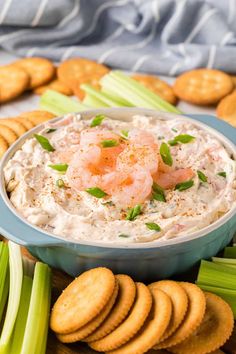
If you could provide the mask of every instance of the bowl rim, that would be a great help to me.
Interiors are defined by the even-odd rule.
[[[45,124],[49,123],[48,121],[33,128],[20,137],[8,150],[2,158],[0,162],[0,194],[5,204],[14,216],[21,220],[26,225],[31,229],[38,232],[43,233],[46,237],[55,239],[55,243],[61,243],[79,245],[99,247],[119,249],[142,249],[158,247],[171,246],[194,240],[205,236],[219,228],[236,215],[236,205],[216,221],[202,229],[186,235],[165,240],[158,239],[153,241],[132,243],[118,243],[84,240],[78,240],[63,238],[62,236],[47,232],[41,228],[29,223],[26,219],[24,219],[11,203],[6,191],[3,169],[6,164],[27,139],[44,128]],[[189,121],[208,131],[212,134],[217,137],[236,159],[236,147],[232,141],[226,137],[220,132],[208,125],[186,115],[181,115],[173,113],[164,112],[160,112],[151,109],[131,107],[123,107],[121,108],[113,108],[89,109],[85,111],[72,113],[73,114],[78,114],[88,119],[97,114],[104,114],[108,116],[113,113],[126,112],[130,115],[146,115],[151,117],[163,119],[168,121],[172,119],[179,118]],[[56,122],[64,118],[67,114],[50,120],[50,123]]]

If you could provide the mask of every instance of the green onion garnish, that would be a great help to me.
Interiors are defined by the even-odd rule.
[[[59,188],[64,188],[65,187],[65,183],[64,183],[63,179],[58,179],[56,182],[56,186]]]
[[[173,162],[172,156],[171,155],[170,150],[167,144],[163,142],[160,147],[160,154],[164,163],[169,166],[172,166]]]
[[[93,118],[93,119],[90,125],[90,127],[95,127],[100,125],[105,118],[105,116],[101,114],[97,115]]]
[[[180,134],[182,135],[178,135],[172,140],[168,141],[169,145],[173,146],[179,143],[186,144],[190,142],[196,138],[192,136],[187,134]]]
[[[175,132],[178,132],[178,130],[174,128],[170,129]]]
[[[199,179],[203,182],[207,182],[207,177],[202,171],[198,170],[197,172]]]
[[[66,172],[68,168],[68,164],[52,164],[47,166],[57,171],[62,172]]]
[[[35,134],[34,135],[34,136],[41,146],[42,148],[50,152],[56,151],[55,150],[53,146],[52,146],[47,138],[41,135]]]
[[[155,200],[162,202],[166,202],[165,194],[163,188],[159,186],[159,185],[154,182],[152,188],[152,198]]]
[[[51,128],[47,130],[46,133],[47,134],[49,134],[56,131],[58,129],[53,128]]]
[[[189,180],[185,182],[179,183],[175,186],[175,190],[183,191],[190,188],[194,185],[194,181],[193,180]]]
[[[129,132],[128,130],[127,130],[121,130],[122,137],[125,137],[127,140]]]
[[[127,214],[126,219],[126,220],[133,221],[140,213],[141,215],[141,205],[136,205],[135,207],[130,209]]]
[[[119,234],[118,237],[124,238],[128,238],[130,236],[126,234]]]
[[[105,140],[101,141],[101,144],[104,148],[117,146],[118,145],[118,141],[114,139],[109,139],[111,140]]]
[[[226,172],[222,171],[222,172],[217,173],[217,175],[221,176],[222,177],[226,178]]]
[[[155,223],[149,222],[150,223],[145,223],[145,225],[146,225],[148,229],[156,231],[161,231],[161,229],[159,225]]]
[[[104,191],[97,187],[92,187],[87,189],[86,188],[86,192],[87,192],[93,196],[97,198],[102,198],[106,196],[108,194],[104,192]]]

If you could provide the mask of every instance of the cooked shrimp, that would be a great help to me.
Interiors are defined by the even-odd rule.
[[[169,189],[173,188],[179,183],[181,183],[191,179],[194,175],[194,173],[191,168],[183,168],[181,169],[175,170],[165,173],[157,173],[157,174],[154,178],[155,182],[163,188],[165,189]]]
[[[138,129],[133,129],[129,131],[128,136],[129,140],[134,143],[136,143],[142,145],[146,145],[155,149],[159,148],[158,147],[158,146],[155,136],[151,133],[144,130]]]
[[[66,174],[70,185],[77,191],[82,191],[88,188],[93,187],[98,187],[104,190],[105,192],[110,194],[113,189],[122,182],[125,178],[125,174],[114,170],[113,167],[108,164],[103,164],[103,151],[106,150],[96,146],[91,146],[87,147],[81,148],[74,156],[69,166]]]
[[[87,129],[82,131],[81,134],[81,138],[80,143],[82,146],[99,145],[100,145],[101,142],[105,140],[114,140],[118,142],[119,144],[120,136],[108,130],[102,129],[98,129],[94,128],[96,129]]]
[[[158,146],[155,137],[150,133],[146,131],[138,129],[133,129],[129,132],[128,137],[129,139],[126,148],[119,155],[117,159],[117,170],[132,170],[133,166],[137,164],[150,171],[152,174],[157,172],[158,166]]]
[[[117,205],[124,208],[128,207],[132,207],[145,201],[151,193],[152,189],[153,180],[150,172],[144,169],[137,165],[136,165],[131,173],[127,175],[124,181],[118,185],[116,187],[112,192],[112,199],[115,203]]]
[[[149,171],[153,174],[157,172],[158,166],[158,157],[157,152],[154,151],[151,147],[142,145],[134,144],[129,144],[119,155],[117,159],[117,169],[126,171],[128,170],[132,170],[135,165],[138,165]]]

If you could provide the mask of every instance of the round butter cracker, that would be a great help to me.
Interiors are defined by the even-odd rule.
[[[212,293],[204,292],[206,297],[206,311],[203,319],[201,323],[191,336],[190,336],[185,340],[177,345],[167,349],[172,353],[181,354],[205,354],[210,353],[220,348],[229,338],[233,330],[234,324],[234,320],[232,311],[229,305],[222,299],[218,296]]]
[[[97,327],[104,321],[111,311],[116,299],[118,292],[119,286],[117,281],[116,280],[116,285],[112,295],[109,301],[103,310],[99,313],[97,317],[96,317],[91,321],[87,324],[75,332],[74,332],[67,334],[58,334],[57,337],[61,342],[66,343],[71,343],[82,340],[82,339],[86,337],[96,330]]]
[[[46,83],[52,79],[54,77],[55,73],[55,68],[52,62],[49,60],[45,58],[37,57],[28,57],[30,58],[25,58],[18,60],[11,64],[11,66],[12,66],[23,69],[28,75],[30,77],[29,88],[33,89]]]
[[[188,297],[188,308],[185,317],[180,325],[173,334],[154,348],[154,349],[158,349],[167,348],[178,344],[183,341],[195,331],[202,321],[205,313],[206,305],[206,299],[204,293],[197,285],[190,283],[184,282],[180,282],[179,285],[181,285],[186,292]]]
[[[159,96],[171,104],[175,105],[177,101],[177,99],[171,86],[164,81],[160,79],[157,77],[149,75],[140,75],[136,74],[132,76],[133,79],[139,82]]]
[[[152,296],[147,286],[141,283],[136,283],[136,296],[135,301],[131,309],[128,317],[113,331],[103,338],[97,341],[89,342],[89,345],[91,348],[101,352],[113,350],[121,346],[130,340],[140,329],[143,325],[151,309],[152,303]]]
[[[218,103],[221,99],[231,92],[234,88],[233,82],[230,76],[221,71],[213,69],[198,69],[186,72],[178,77],[175,82],[173,88],[176,96],[183,100],[194,104],[201,105],[209,105]]]
[[[114,330],[127,316],[132,305],[133,305],[136,293],[136,287],[134,281],[127,275],[120,274],[115,276],[119,285],[119,289],[118,296],[115,303],[114,307],[109,315],[99,328],[88,337],[83,340],[89,342],[95,341],[100,339],[104,337]]]
[[[25,91],[28,86],[29,82],[29,75],[23,70],[17,67],[13,67],[12,65],[9,65],[5,66],[0,66],[0,103],[3,103],[11,100],[19,96]]]
[[[16,141],[18,137],[16,133],[10,128],[8,126],[4,125],[1,124],[1,118],[0,120],[0,136],[5,139],[9,146]]]
[[[52,330],[60,334],[66,334],[74,332],[87,324],[92,320],[105,308],[111,297],[115,288],[115,277],[110,269],[99,267],[87,271],[82,274],[71,283],[62,293],[54,305],[51,314],[50,325]]]
[[[0,158],[2,157],[7,150],[9,146],[7,142],[4,138],[0,136]]]
[[[157,282],[156,282],[149,285],[150,290],[151,289],[158,289],[163,291],[170,297],[172,305],[172,314],[170,322],[168,327],[161,340],[162,341],[170,336],[179,326],[183,320],[187,310],[188,304],[188,300],[187,295],[183,288],[176,282],[171,280],[162,280]]]
[[[225,120],[228,123],[235,127],[236,127],[236,91],[232,91],[234,92],[229,95],[228,95],[221,100],[218,105],[216,110],[217,116],[221,119]]]
[[[147,352],[163,335],[169,323],[171,317],[172,307],[171,301],[168,295],[162,291],[157,289],[151,289],[152,297],[153,297],[152,308],[148,317],[144,325],[138,333],[128,342],[124,345],[117,349],[107,352],[107,354],[125,354],[129,353],[142,354]]]

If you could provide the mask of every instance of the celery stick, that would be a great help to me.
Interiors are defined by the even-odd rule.
[[[213,257],[212,256],[212,261],[217,264],[221,264],[227,266],[229,266],[233,268],[236,268],[236,259],[227,258]]]
[[[21,253],[20,246],[10,241],[8,242],[9,251],[10,276],[10,287],[8,304],[7,308],[6,315],[0,340],[0,354],[5,354],[9,353],[9,346],[19,306],[20,300],[22,283],[23,275],[23,270]]]
[[[100,82],[104,90],[110,91],[112,95],[117,95],[117,96],[126,100],[131,104],[138,107],[150,108],[159,110],[164,112],[168,112],[181,113],[181,111],[174,106],[170,104],[138,82],[119,71],[113,71],[103,77]]]
[[[2,316],[5,306],[9,290],[9,273],[8,275],[9,269],[9,254],[8,245],[2,242],[0,244],[0,321],[1,323]]]
[[[84,100],[83,99],[83,104],[84,104],[89,107],[93,108],[108,107],[109,107],[108,105],[99,99],[90,94],[86,94]]]
[[[48,327],[50,307],[51,291],[51,270],[47,265],[37,261],[35,268],[32,291],[28,315],[22,347],[21,354],[44,354],[46,350],[46,339]]]
[[[0,304],[0,323],[1,323],[3,316],[3,315],[7,301],[9,292],[9,269],[7,269],[6,277],[5,278],[4,283],[4,287],[3,291],[1,295]]]
[[[11,344],[9,352],[9,354],[21,354],[21,350],[24,336],[25,332],[25,328],[28,314],[29,307],[31,294],[33,280],[29,277],[24,275],[23,279],[21,295],[19,309],[16,320],[14,330],[12,336]]]
[[[234,290],[236,290],[236,269],[220,264],[215,263],[202,260],[201,263],[198,275],[197,282],[203,284],[205,284],[211,286],[219,286],[219,284],[224,288]]]
[[[235,246],[233,247],[226,247],[224,250],[224,257],[229,258],[236,258],[236,248]]]
[[[111,98],[110,98],[100,91],[92,87],[91,85],[87,84],[83,84],[79,87],[83,90],[88,94],[93,96],[106,104],[110,107],[122,107],[124,106],[117,101]]]
[[[104,94],[111,99],[112,99],[120,103],[122,106],[127,107],[134,107],[133,105],[128,102],[128,101],[123,98],[119,97],[116,95],[112,94],[110,90],[108,91],[102,88],[101,91]]]
[[[52,90],[48,90],[41,96],[40,101],[40,108],[44,109],[50,112],[59,116],[65,114],[74,112],[78,112],[82,111],[86,109],[86,106],[81,103],[70,98],[62,94]]]
[[[196,283],[202,290],[211,292],[219,296],[225,300],[230,306],[233,312],[235,320],[236,318],[236,290],[233,290],[222,288],[211,286],[196,282],[198,283]]]

